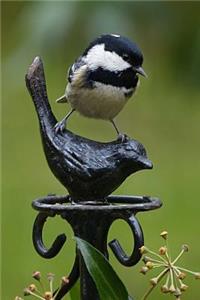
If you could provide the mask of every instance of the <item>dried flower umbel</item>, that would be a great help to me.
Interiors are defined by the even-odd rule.
[[[184,253],[189,251],[189,247],[186,245],[182,245],[181,250],[177,257],[174,259],[172,259],[169,253],[168,240],[168,231],[163,231],[160,235],[165,241],[165,245],[159,248],[158,254],[144,246],[140,247],[140,251],[143,256],[143,261],[145,265],[142,267],[140,272],[144,275],[151,270],[156,268],[158,269],[162,269],[159,274],[155,277],[150,279],[151,286],[142,299],[143,300],[147,299],[147,298],[153,290],[164,277],[166,277],[166,281],[161,287],[162,293],[170,293],[175,296],[177,300],[181,300],[182,293],[186,291],[188,286],[182,282],[186,278],[186,273],[189,273],[193,275],[195,279],[200,279],[200,272],[194,272],[190,270],[184,268],[177,265],[178,261]]]
[[[32,295],[35,298],[43,300],[55,300],[57,294],[59,290],[53,291],[53,288],[54,274],[50,273],[47,274],[47,278],[49,283],[49,290],[46,290],[43,283],[41,273],[38,271],[37,271],[33,273],[32,276],[38,283],[40,285],[40,289],[34,284],[33,283],[24,289],[24,296],[28,296]],[[61,281],[60,286],[62,286],[69,283],[69,279],[66,277],[62,277]],[[16,295],[15,300],[25,300]]]

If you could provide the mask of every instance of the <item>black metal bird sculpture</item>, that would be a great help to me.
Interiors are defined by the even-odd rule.
[[[28,70],[26,77],[26,81],[27,87],[31,95],[38,115],[43,146],[47,161],[51,170],[56,177],[65,187],[69,192],[72,201],[76,202],[95,201],[104,201],[108,195],[112,193],[129,175],[139,170],[152,168],[152,163],[148,160],[145,149],[142,144],[135,140],[127,138],[123,141],[118,140],[106,143],[93,141],[79,136],[66,129],[62,132],[56,132],[55,127],[57,121],[52,111],[49,103],[46,89],[46,85],[43,66],[41,59],[37,56]]]

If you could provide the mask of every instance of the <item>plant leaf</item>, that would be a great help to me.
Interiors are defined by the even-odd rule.
[[[95,283],[98,290],[99,294],[101,300],[131,300],[126,289],[124,285],[108,261],[103,255],[102,253],[95,248],[90,244],[82,239],[75,237],[76,242],[79,249],[82,255],[88,271],[93,279]]]

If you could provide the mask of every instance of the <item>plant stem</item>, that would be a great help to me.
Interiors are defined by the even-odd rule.
[[[160,258],[158,259],[161,259],[166,265],[166,261],[163,257],[156,253],[148,249],[149,253],[150,253],[155,256],[158,257]]]
[[[173,264],[174,264],[178,261],[185,251],[183,249],[172,263]]]
[[[162,261],[160,260],[154,259],[150,257],[147,257],[147,259],[148,261],[158,263],[163,264],[164,267],[166,265],[164,264],[163,263],[163,259]],[[166,262],[165,261],[165,263],[166,263]]]
[[[35,293],[34,293],[30,291],[28,292],[35,297],[36,297],[40,299],[44,300],[44,298]]]
[[[158,281],[156,285],[152,285],[150,288],[145,294],[141,300],[146,300],[149,295],[161,280],[164,276],[169,270],[170,269],[166,269],[164,270],[162,271],[164,272],[161,272],[158,278]]]
[[[187,269],[177,266],[175,268],[179,270],[187,272],[193,275],[195,275],[196,272],[191,271]]]

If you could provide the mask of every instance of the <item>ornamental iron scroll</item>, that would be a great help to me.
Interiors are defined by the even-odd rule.
[[[107,239],[109,229],[113,222],[118,219],[122,219],[128,223],[132,231],[134,242],[134,247],[130,256],[126,254],[117,239],[110,241],[109,245],[117,259],[123,266],[133,266],[139,261],[141,257],[139,249],[144,243],[143,232],[139,222],[135,216],[137,212],[152,210],[161,207],[161,202],[157,198],[133,196],[108,196],[105,204],[99,205],[89,204],[71,204],[69,196],[49,196],[33,201],[33,208],[40,211],[36,218],[33,229],[33,242],[36,250],[43,258],[50,258],[54,257],[58,254],[66,240],[65,234],[58,235],[48,250],[44,245],[42,239],[42,233],[44,224],[47,218],[59,215],[69,223],[73,229],[74,235],[83,238],[92,244],[108,258]],[[76,282],[80,275],[81,283],[81,299],[98,299],[98,293],[88,273],[78,250],[76,250],[76,256],[72,270],[68,277],[68,283],[61,288],[56,296],[56,300],[62,299],[65,294],[69,291]]]

